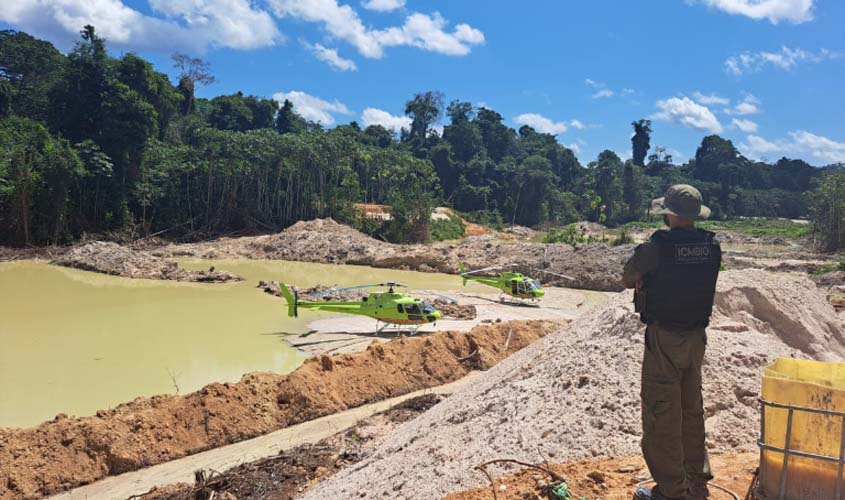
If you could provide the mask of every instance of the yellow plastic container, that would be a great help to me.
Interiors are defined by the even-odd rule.
[[[766,369],[763,377],[761,396],[764,401],[761,418],[762,438],[760,472],[761,493],[768,499],[802,500],[807,499],[830,500],[845,500],[845,483],[841,482],[842,467],[840,463],[845,451],[845,436],[843,426],[845,419],[845,363],[833,363],[781,358]],[[801,452],[826,457],[832,460],[815,457],[800,456]],[[791,427],[788,423],[790,412],[792,416]],[[789,430],[789,444],[785,443]],[[814,412],[806,410],[821,410],[824,412]]]

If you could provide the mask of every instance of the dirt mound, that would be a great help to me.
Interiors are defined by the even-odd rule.
[[[196,500],[198,493],[209,495],[214,492],[216,498],[226,498],[220,495],[230,494],[236,500],[292,500],[319,480],[338,470],[363,460],[388,433],[403,422],[409,421],[441,401],[445,396],[437,394],[429,394],[407,400],[387,410],[360,421],[352,428],[313,444],[304,445],[282,452],[277,456],[242,465],[221,474],[209,473],[199,478],[195,485],[184,484],[156,490],[139,498],[145,500]]]
[[[477,310],[475,305],[469,305],[453,303],[442,299],[435,299],[434,302],[436,309],[442,313],[444,319],[469,320],[475,319],[477,315]]]
[[[72,248],[63,255],[51,261],[51,264],[131,278],[138,278],[183,281],[200,282],[227,282],[243,280],[240,276],[224,271],[217,271],[212,268],[207,271],[191,271],[180,268],[177,263],[153,255],[144,251],[134,250],[111,242],[95,241]]]
[[[555,324],[544,322],[516,322],[505,324],[477,327],[468,333],[448,332],[372,345],[363,353],[312,358],[291,374],[256,373],[245,375],[239,383],[211,384],[196,392],[182,396],[158,396],[138,399],[90,417],[75,418],[59,415],[54,420],[29,429],[0,429],[0,499],[36,498],[88,483],[106,476],[133,470],[266,433],[273,430],[371,402],[454,381],[472,370],[486,369],[551,331]]]
[[[222,239],[204,243],[168,246],[154,253],[160,256],[191,256],[205,258],[233,258],[280,259],[297,261],[364,265],[380,268],[403,269],[430,272],[456,273],[460,262],[465,262],[468,268],[479,268],[502,264],[515,265],[526,274],[539,276],[547,284],[603,291],[621,291],[622,287],[619,279],[624,261],[632,254],[633,245],[610,247],[604,244],[592,244],[580,246],[576,249],[564,244],[541,244],[503,239],[494,234],[467,237],[456,243],[397,245],[374,239],[352,228],[327,218],[300,222],[275,235],[232,239]],[[571,281],[549,274],[538,273],[538,270],[546,270],[576,278]]]
[[[470,471],[486,460],[508,457],[537,463],[539,450],[555,462],[639,453],[640,428],[639,380],[644,328],[631,306],[631,293],[626,293],[495,366],[481,382],[455,394],[417,419],[396,430],[370,459],[321,483],[304,498],[352,498],[365,491],[370,498],[394,498],[421,499],[438,498],[452,491],[483,485],[484,479]],[[757,396],[763,368],[777,357],[812,357],[823,360],[845,353],[841,335],[845,328],[821,293],[807,278],[756,271],[733,271],[721,275],[704,369],[705,408],[709,447],[714,451],[753,450],[759,426]]]

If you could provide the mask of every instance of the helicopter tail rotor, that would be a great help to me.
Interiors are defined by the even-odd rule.
[[[298,297],[298,293],[295,289],[292,295],[290,291],[284,283],[280,282],[280,288],[282,295],[285,299],[288,305],[288,317],[298,317],[298,305],[299,301]]]

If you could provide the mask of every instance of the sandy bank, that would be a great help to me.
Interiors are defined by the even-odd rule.
[[[532,462],[538,461],[538,450],[555,462],[630,455],[639,453],[640,428],[639,380],[644,328],[633,311],[628,292],[602,306],[593,309],[559,331],[528,347],[490,370],[480,383],[465,389],[393,432],[369,459],[324,481],[303,498],[310,500],[322,498],[353,498],[366,491],[369,498],[431,499],[486,483],[483,477],[469,471],[487,460],[510,457]],[[757,397],[763,368],[778,357],[800,357],[839,361],[845,352],[845,325],[814,283],[796,275],[749,270],[721,273],[713,319],[708,335],[708,351],[704,368],[705,411],[709,445],[712,451],[753,450],[759,428]],[[502,473],[493,467],[491,474]]]

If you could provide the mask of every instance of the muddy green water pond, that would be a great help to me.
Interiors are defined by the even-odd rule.
[[[287,317],[283,301],[256,288],[258,280],[280,279],[295,285],[350,285],[391,280],[421,288],[444,290],[459,288],[461,282],[454,276],[363,267],[256,260],[178,260],[188,269],[204,269],[212,265],[242,275],[246,281],[226,284],[199,284],[122,278],[54,266],[42,261],[0,262],[0,427],[28,427],[53,418],[57,413],[82,416],[143,396],[192,392],[211,382],[238,381],[243,374],[254,371],[291,372],[306,358],[284,342],[282,332],[302,333],[309,321],[331,315],[309,311],[296,319]]]

